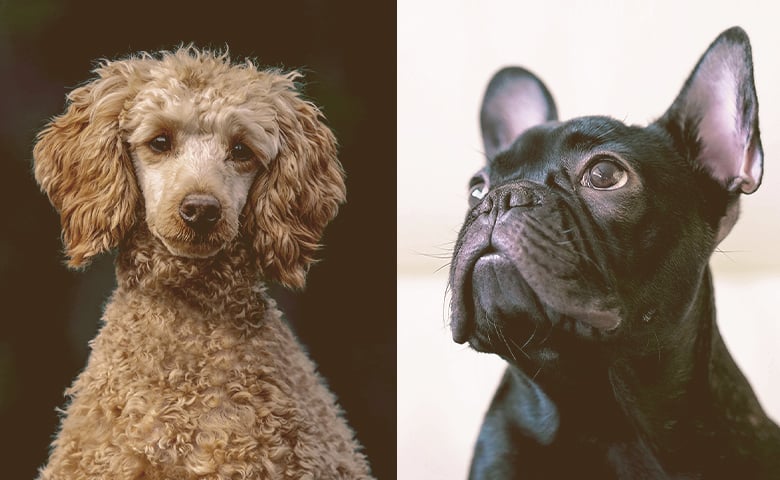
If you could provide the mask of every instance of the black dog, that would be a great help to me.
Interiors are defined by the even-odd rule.
[[[575,479],[780,479],[780,430],[765,414],[722,341],[716,323],[708,258],[737,220],[739,195],[756,191],[761,181],[763,158],[749,39],[739,27],[720,34],[703,56],[675,101],[662,117],[645,128],[628,126],[612,118],[593,116],[558,122],[554,102],[541,80],[521,68],[507,68],[494,75],[482,104],[481,121],[488,164],[471,179],[471,207],[456,244],[450,275],[453,339],[479,350],[498,354],[510,363],[484,421],[471,467],[471,479]]]

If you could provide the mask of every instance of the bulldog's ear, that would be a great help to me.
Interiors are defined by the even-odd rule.
[[[508,148],[523,131],[536,125],[557,119],[557,110],[552,96],[542,81],[532,73],[520,67],[506,67],[497,72],[490,81],[484,96],[480,114],[481,128],[486,157],[489,161],[498,153]]]
[[[747,34],[740,27],[733,27],[718,36],[701,58],[673,104],[659,121],[689,157],[707,172],[728,191],[734,193],[752,193],[760,186],[762,175],[763,153],[759,132],[758,117],[758,105],[754,82],[751,49]]]

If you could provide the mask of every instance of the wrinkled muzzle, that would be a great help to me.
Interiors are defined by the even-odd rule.
[[[469,212],[458,238],[450,272],[451,300],[451,326],[453,338],[458,343],[469,341],[475,348],[489,350],[492,343],[512,340],[525,342],[536,329],[558,326],[588,337],[617,328],[621,317],[612,280],[606,273],[605,258],[595,228],[578,221],[577,209],[556,192],[529,182],[517,182],[502,186],[488,193],[483,200]]]

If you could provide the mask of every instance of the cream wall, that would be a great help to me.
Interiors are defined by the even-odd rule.
[[[780,420],[780,354],[780,217],[780,31],[773,3],[750,1],[596,1],[398,0],[398,137],[397,204],[398,244],[398,479],[464,479],[478,427],[504,364],[494,356],[478,354],[452,342],[447,327],[446,279],[449,255],[466,207],[466,183],[482,161],[477,115],[482,92],[491,74],[502,66],[513,64],[527,67],[542,77],[554,94],[561,119],[590,114],[607,114],[630,123],[646,124],[666,110],[706,47],[721,31],[733,25],[742,25],[752,39],[765,159],[765,181],[757,193],[743,199],[743,217],[713,259],[721,329],[728,345],[771,415]]]

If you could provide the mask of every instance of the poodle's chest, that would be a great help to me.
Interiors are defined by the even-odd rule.
[[[103,351],[122,350],[122,357],[112,357],[110,363],[126,364],[142,377],[163,379],[169,388],[194,389],[199,385],[219,386],[234,382],[260,381],[278,376],[278,370],[286,364],[284,360],[285,352],[300,348],[281,316],[272,303],[249,299],[234,305],[229,304],[219,309],[202,309],[182,301],[164,297],[129,295],[119,289],[106,307],[103,327],[93,343],[93,355]]]
[[[262,323],[250,325],[179,307],[174,309],[159,304],[129,305],[116,296],[106,309],[105,325],[94,342],[90,368],[81,381],[93,388],[99,381],[104,391],[115,392],[118,399],[115,411],[127,427],[128,445],[154,465],[171,470],[166,478],[176,478],[175,471],[193,471],[218,461],[229,445],[231,452],[240,452],[249,465],[265,464],[258,456],[268,455],[267,444],[279,445],[274,454],[282,457],[289,455],[300,426],[307,418],[302,402],[313,376],[313,367],[300,353],[300,348],[276,310],[267,311]]]

